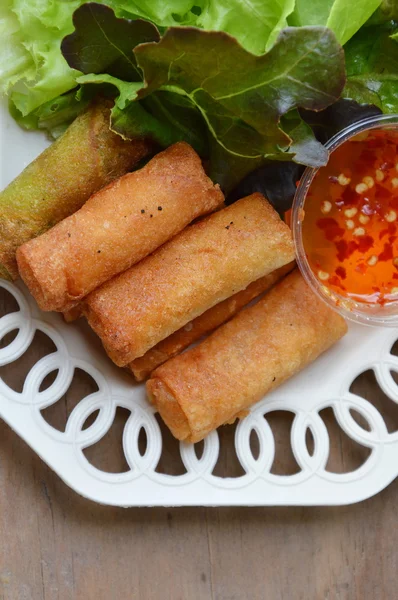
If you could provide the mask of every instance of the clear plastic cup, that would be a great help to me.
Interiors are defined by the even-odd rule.
[[[355,322],[371,326],[377,326],[398,327],[398,300],[384,305],[372,305],[359,302],[341,295],[323,285],[313,272],[309,264],[303,244],[302,233],[302,224],[305,213],[305,200],[313,179],[318,169],[307,168],[302,176],[293,201],[291,226],[296,250],[296,257],[298,265],[304,278],[316,294],[331,307],[345,318]],[[326,146],[331,153],[348,140],[360,133],[374,129],[383,130],[398,130],[398,114],[392,115],[383,115],[364,119],[346,128],[330,139]]]

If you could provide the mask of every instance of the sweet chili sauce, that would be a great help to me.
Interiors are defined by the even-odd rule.
[[[359,135],[343,144],[332,152],[327,166],[318,171],[310,187],[305,201],[302,227],[304,248],[311,268],[315,275],[324,286],[340,295],[362,303],[383,305],[398,299],[398,132],[380,129]]]

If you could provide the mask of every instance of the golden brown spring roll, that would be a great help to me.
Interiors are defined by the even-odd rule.
[[[152,150],[153,144],[147,140],[126,141],[109,130],[110,108],[108,103],[96,103],[78,117],[70,126],[67,131],[24,170],[0,195],[0,278],[15,279],[18,275],[15,253],[17,248],[25,242],[39,235],[80,208],[92,194],[131,169]]]
[[[125,175],[91,197],[81,209],[41,236],[23,245],[16,253],[20,274],[34,296],[42,310],[67,311],[90,292],[115,275],[129,268],[178,233],[195,218],[213,211],[223,203],[224,197],[218,185],[214,185],[204,172],[200,158],[188,144],[180,142],[159,153],[140,170]]]
[[[163,339],[213,306],[245,288],[252,282],[293,260],[294,250],[290,230],[263,196],[257,193],[245,198],[197,223],[190,226],[150,256],[88,296],[84,305],[84,312],[91,326],[101,338],[107,353],[117,365],[124,366],[147,351]]]
[[[211,308],[160,342],[140,357],[131,362],[128,366],[138,382],[147,378],[154,369],[181,352],[204,335],[209,333],[227,321],[240,311],[244,306],[271,287],[294,268],[295,263],[292,262],[253,282],[245,289],[237,293]]]
[[[147,389],[150,399],[173,434],[178,439],[196,443],[217,427],[233,420],[266,394],[313,361],[346,333],[347,327],[345,320],[314,295],[296,269],[278,284],[255,305],[245,309],[196,347],[172,359],[154,371],[151,378],[147,383]]]
[[[63,315],[65,322],[70,323],[75,321],[83,316],[83,310],[82,305],[83,304],[79,303],[77,305],[72,308],[68,310],[63,312]]]

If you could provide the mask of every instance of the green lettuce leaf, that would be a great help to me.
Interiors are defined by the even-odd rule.
[[[116,104],[111,114],[111,129],[126,139],[133,139],[138,136],[150,136],[160,145],[166,147],[179,141],[186,141],[203,157],[208,157],[208,148],[206,126],[201,114],[194,104],[186,97],[168,91],[160,91],[152,94],[140,102],[130,102],[123,111]]]
[[[76,86],[75,80],[76,74],[67,64],[60,51],[60,40],[73,30],[72,13],[81,4],[83,0],[71,0],[67,3],[51,0],[6,0],[1,9],[3,27],[9,22],[10,29],[6,31],[6,39],[3,38],[0,44],[5,44],[8,64],[5,70],[1,71],[0,84],[4,89],[10,89],[10,100],[24,117],[43,104]],[[2,64],[6,60],[2,54]]]
[[[76,89],[60,96],[41,105],[36,109],[25,116],[10,102],[9,109],[11,114],[18,123],[23,127],[27,129],[38,129],[46,131],[49,136],[55,139],[61,135],[86,106],[87,107],[92,97],[86,87],[86,93],[76,92]]]
[[[273,45],[281,29],[286,26],[286,18],[293,12],[295,0],[252,0],[248,2],[240,0],[167,0],[140,0],[136,1],[106,0],[108,4],[114,9],[117,15],[127,18],[146,18],[162,28],[176,26],[183,26],[190,25],[208,30],[224,31],[234,36],[246,50],[258,54],[262,54]]]
[[[301,117],[297,110],[293,110],[288,113],[281,120],[281,125],[284,131],[288,134],[292,141],[288,151],[294,161],[299,164],[310,165],[314,167],[320,167],[326,165],[328,160],[328,152],[322,144],[315,138],[314,133],[309,125]],[[316,114],[323,111],[317,112],[313,111],[307,111]],[[282,155],[281,158],[286,161],[286,157]]]
[[[238,199],[256,192],[260,192],[264,194],[281,216],[290,208],[296,191],[296,184],[304,171],[304,167],[294,162],[278,162],[265,160],[261,167],[251,172],[243,178],[227,197],[227,203],[231,203]],[[319,141],[324,144],[344,128],[362,119],[380,114],[381,110],[374,106],[361,105],[351,100],[341,99],[322,111],[310,111],[301,109],[300,114],[303,120],[309,125]],[[294,123],[296,116],[296,111],[292,111],[287,117]],[[286,117],[281,120],[285,124]]]
[[[293,108],[300,106],[308,109],[319,110],[334,102],[340,95],[344,82],[344,60],[342,50],[329,29],[319,28],[289,28],[283,31],[274,47],[265,55],[258,57],[244,50],[234,38],[222,33],[206,32],[191,28],[170,28],[159,43],[142,44],[135,49],[138,64],[145,73],[146,87],[138,93],[142,99],[154,91],[163,87],[189,96],[202,113],[212,134],[221,145],[232,151],[249,156],[272,154],[279,147],[289,147],[291,140],[278,125],[281,116]]]
[[[398,43],[390,37],[397,33],[397,26],[392,23],[364,28],[345,46],[347,77],[347,82],[343,92],[343,96],[363,104],[372,104],[378,107],[385,113],[398,113]]]
[[[272,170],[276,172],[282,177],[283,172],[287,173],[292,172],[301,173],[304,168],[300,165],[322,166],[326,164],[328,159],[328,153],[321,143],[317,141],[310,127],[299,119],[297,114],[296,127],[286,127],[292,139],[292,143],[288,150],[284,152],[280,150],[268,155],[244,156],[231,152],[217,142],[213,136],[209,135],[209,176],[220,185],[227,195],[238,186],[249,177],[250,181],[254,181],[250,174],[258,171],[263,173],[262,166],[266,167],[266,171]],[[278,191],[274,189],[275,199],[275,208],[284,212],[286,203],[291,205],[292,195],[286,196],[283,204],[278,195]],[[282,126],[286,125],[285,119],[282,119]],[[260,191],[260,189],[254,189],[251,191]],[[247,193],[236,197],[242,197]],[[298,168],[289,167],[293,165]]]
[[[198,17],[202,10],[203,0],[110,0],[106,0],[106,4],[113,8],[117,15],[124,18],[141,18],[149,20],[163,28],[170,26],[195,24]]]
[[[116,102],[111,114],[111,128],[127,140],[140,135],[149,135],[164,147],[182,139],[187,141],[205,158],[210,157],[210,172],[227,189],[233,187],[239,179],[271,157],[276,160],[294,160],[315,166],[327,163],[327,154],[297,112],[279,127],[280,116],[299,104],[304,97],[303,107],[320,109],[334,101],[339,95],[344,79],[344,68],[341,48],[327,29],[286,30],[273,49],[263,56],[257,57],[243,49],[235,39],[225,34],[181,27],[170,29],[159,43],[136,44],[145,36],[158,38],[157,30],[146,22],[121,20],[109,8],[96,4],[89,4],[78,9],[74,16],[75,32],[62,41],[62,49],[69,65],[86,74],[77,78],[77,83],[114,86]],[[174,78],[168,61],[174,62],[176,52],[185,54],[184,71],[178,66],[182,79]],[[210,86],[211,75],[215,70],[214,53],[222,57],[216,77]],[[229,97],[220,99],[219,90],[230,91]],[[145,89],[141,86],[141,69],[145,71]],[[135,46],[138,51],[130,57],[128,49]],[[329,70],[327,75],[324,69],[324,62]],[[201,87],[200,80],[208,83]],[[136,62],[138,56],[142,64]]]
[[[238,184],[244,178],[255,169],[261,166],[265,160],[264,156],[249,157],[236,154],[229,151],[224,147],[218,143],[216,139],[211,135],[209,135],[209,161],[208,172],[211,179],[219,184],[223,190],[225,194],[229,194]]]
[[[80,71],[85,74],[106,74],[126,82],[142,80],[142,74],[137,66],[133,50],[137,45],[146,42],[159,41],[160,37],[157,28],[149,22],[141,19],[131,20],[117,18],[113,10],[106,6],[94,3],[89,3],[82,6],[74,12],[73,18],[74,32],[64,38],[61,45],[62,54],[71,68]]]
[[[207,30],[224,31],[235,37],[245,49],[256,54],[262,54],[274,44],[281,29],[286,26],[286,19],[293,12],[295,0],[273,0],[269,1],[259,0],[252,0],[246,3],[239,0],[209,0],[205,5],[195,24]]]
[[[115,102],[118,108],[122,110],[126,107],[127,103],[136,99],[138,91],[143,87],[143,81],[133,82],[127,82],[107,74],[90,74],[78,77],[76,81],[80,84],[101,84],[107,86],[113,86],[118,91],[118,95],[115,96]]]
[[[345,0],[296,0],[296,4],[294,12],[288,20],[291,25],[297,26],[320,25],[328,27],[333,30],[339,42],[343,45],[361,28],[381,4],[381,0],[357,0],[353,1]]]
[[[17,16],[12,12],[12,0],[4,0],[0,5],[0,54],[1,58],[0,65],[0,89],[3,93],[8,91],[22,76],[33,78],[35,74],[35,66],[31,55],[25,47],[23,43],[24,39],[20,27]]]
[[[76,78],[76,82],[82,85],[87,84],[98,84],[112,86],[117,90],[116,103],[118,109],[123,110],[128,102],[135,99],[138,91],[142,85],[142,71],[138,68],[133,51],[134,47],[141,43],[159,40],[159,33],[156,27],[151,23],[142,19],[130,20],[117,18],[113,10],[109,7],[93,3],[87,3],[76,10],[73,16],[74,32],[64,38],[61,45],[62,54],[70,67],[85,74]]]
[[[128,104],[135,96],[137,86],[128,87],[127,83],[138,81],[140,77],[130,72],[134,58],[131,51],[136,44],[140,42],[146,28],[150,40],[155,29],[153,23],[163,32],[169,26],[188,25],[230,33],[249,51],[259,55],[271,48],[287,20],[294,25],[325,25],[332,28],[343,44],[374,13],[365,25],[384,22],[397,17],[397,0],[358,0],[354,3],[343,0],[253,0],[249,2],[238,0],[103,0],[101,4],[89,3],[85,0],[1,0],[0,10],[0,90],[9,94],[14,114],[24,126],[39,126],[38,114],[41,107],[56,100],[75,88],[79,77],[85,75],[88,79],[82,79],[81,84],[96,84],[99,92],[104,86],[113,87],[119,108]],[[351,81],[351,87],[359,98],[372,97],[382,105],[375,95],[373,83],[364,88],[363,83]],[[135,38],[130,32],[137,27],[127,20],[141,18],[151,22],[138,27]],[[61,41],[67,35],[69,51],[65,48],[66,61],[60,50]],[[124,19],[112,33],[112,27],[118,19],[104,5],[111,7],[119,18]],[[68,113],[63,110],[63,102],[52,104],[60,109],[59,120]],[[72,15],[80,7],[76,15],[76,29],[71,40],[73,30]],[[86,15],[94,10],[97,22],[90,22]],[[392,95],[389,90],[381,95]]]
[[[0,88],[9,94],[11,113],[23,127],[44,129],[58,136],[95,94],[108,94],[116,100],[111,115],[111,128],[126,139],[148,134],[163,147],[182,139],[191,144],[208,163],[210,174],[228,191],[249,173],[273,161],[276,169],[284,160],[317,167],[327,162],[327,153],[314,134],[310,118],[302,119],[304,112],[318,114],[340,97],[345,80],[344,57],[339,41],[345,44],[348,77],[343,96],[365,104],[372,103],[386,112],[398,111],[397,98],[398,49],[396,27],[387,19],[395,16],[396,0],[358,0],[354,3],[343,0],[249,0],[104,0],[101,4],[78,0],[3,0],[0,9],[0,54]],[[287,21],[297,27],[285,28]]]
[[[382,0],[382,1],[379,7],[366,23],[366,26],[376,25],[388,22],[394,20],[398,20],[398,4],[397,0]]]

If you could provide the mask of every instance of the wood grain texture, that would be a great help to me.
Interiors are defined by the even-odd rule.
[[[99,506],[81,498],[63,484],[5,424],[0,423],[0,600],[51,600],[129,598],[147,600],[309,600],[389,600],[396,597],[396,574],[398,566],[396,515],[398,495],[397,481],[378,496],[361,504],[341,508],[121,509]],[[221,462],[217,468],[218,472],[239,475],[237,460],[226,450],[233,428],[225,428],[222,432]],[[357,452],[344,440],[335,444],[333,452],[334,470],[358,459]],[[277,471],[291,470],[293,458],[283,451],[283,440],[278,444]],[[122,430],[117,423],[105,444],[114,445]],[[290,424],[280,413],[272,421],[283,425],[281,435],[288,432]],[[163,470],[170,471],[175,448],[169,446]],[[101,466],[106,467],[106,451],[103,447]]]
[[[392,600],[397,597],[396,585],[398,532],[397,524],[398,480],[375,498],[353,506],[330,508],[238,508],[122,509],[97,505],[80,497],[67,487],[4,423],[0,422],[0,600],[277,600]],[[332,449],[328,469],[341,472],[360,466],[367,452],[353,443],[336,428],[330,410],[322,414],[332,436]],[[126,469],[119,443],[126,415],[122,409],[108,435],[96,446],[87,450],[87,457],[101,468],[113,471]],[[287,442],[292,420],[287,413],[274,412],[270,420],[277,439],[273,473],[293,473],[297,468]],[[365,373],[353,385],[353,389],[374,401],[385,416],[391,431],[398,428],[398,408],[381,394],[372,373]],[[62,400],[46,411],[46,419],[61,429],[77,400],[89,390],[90,381],[81,375]],[[221,446],[220,459],[214,472],[219,475],[240,476],[242,470],[231,448],[234,425],[220,429]],[[157,469],[164,473],[182,473],[183,466],[177,454],[177,442],[165,431],[165,451]],[[35,358],[27,354],[18,368],[0,373],[21,383],[25,371],[23,362]],[[42,351],[46,350],[44,340],[39,341]]]

